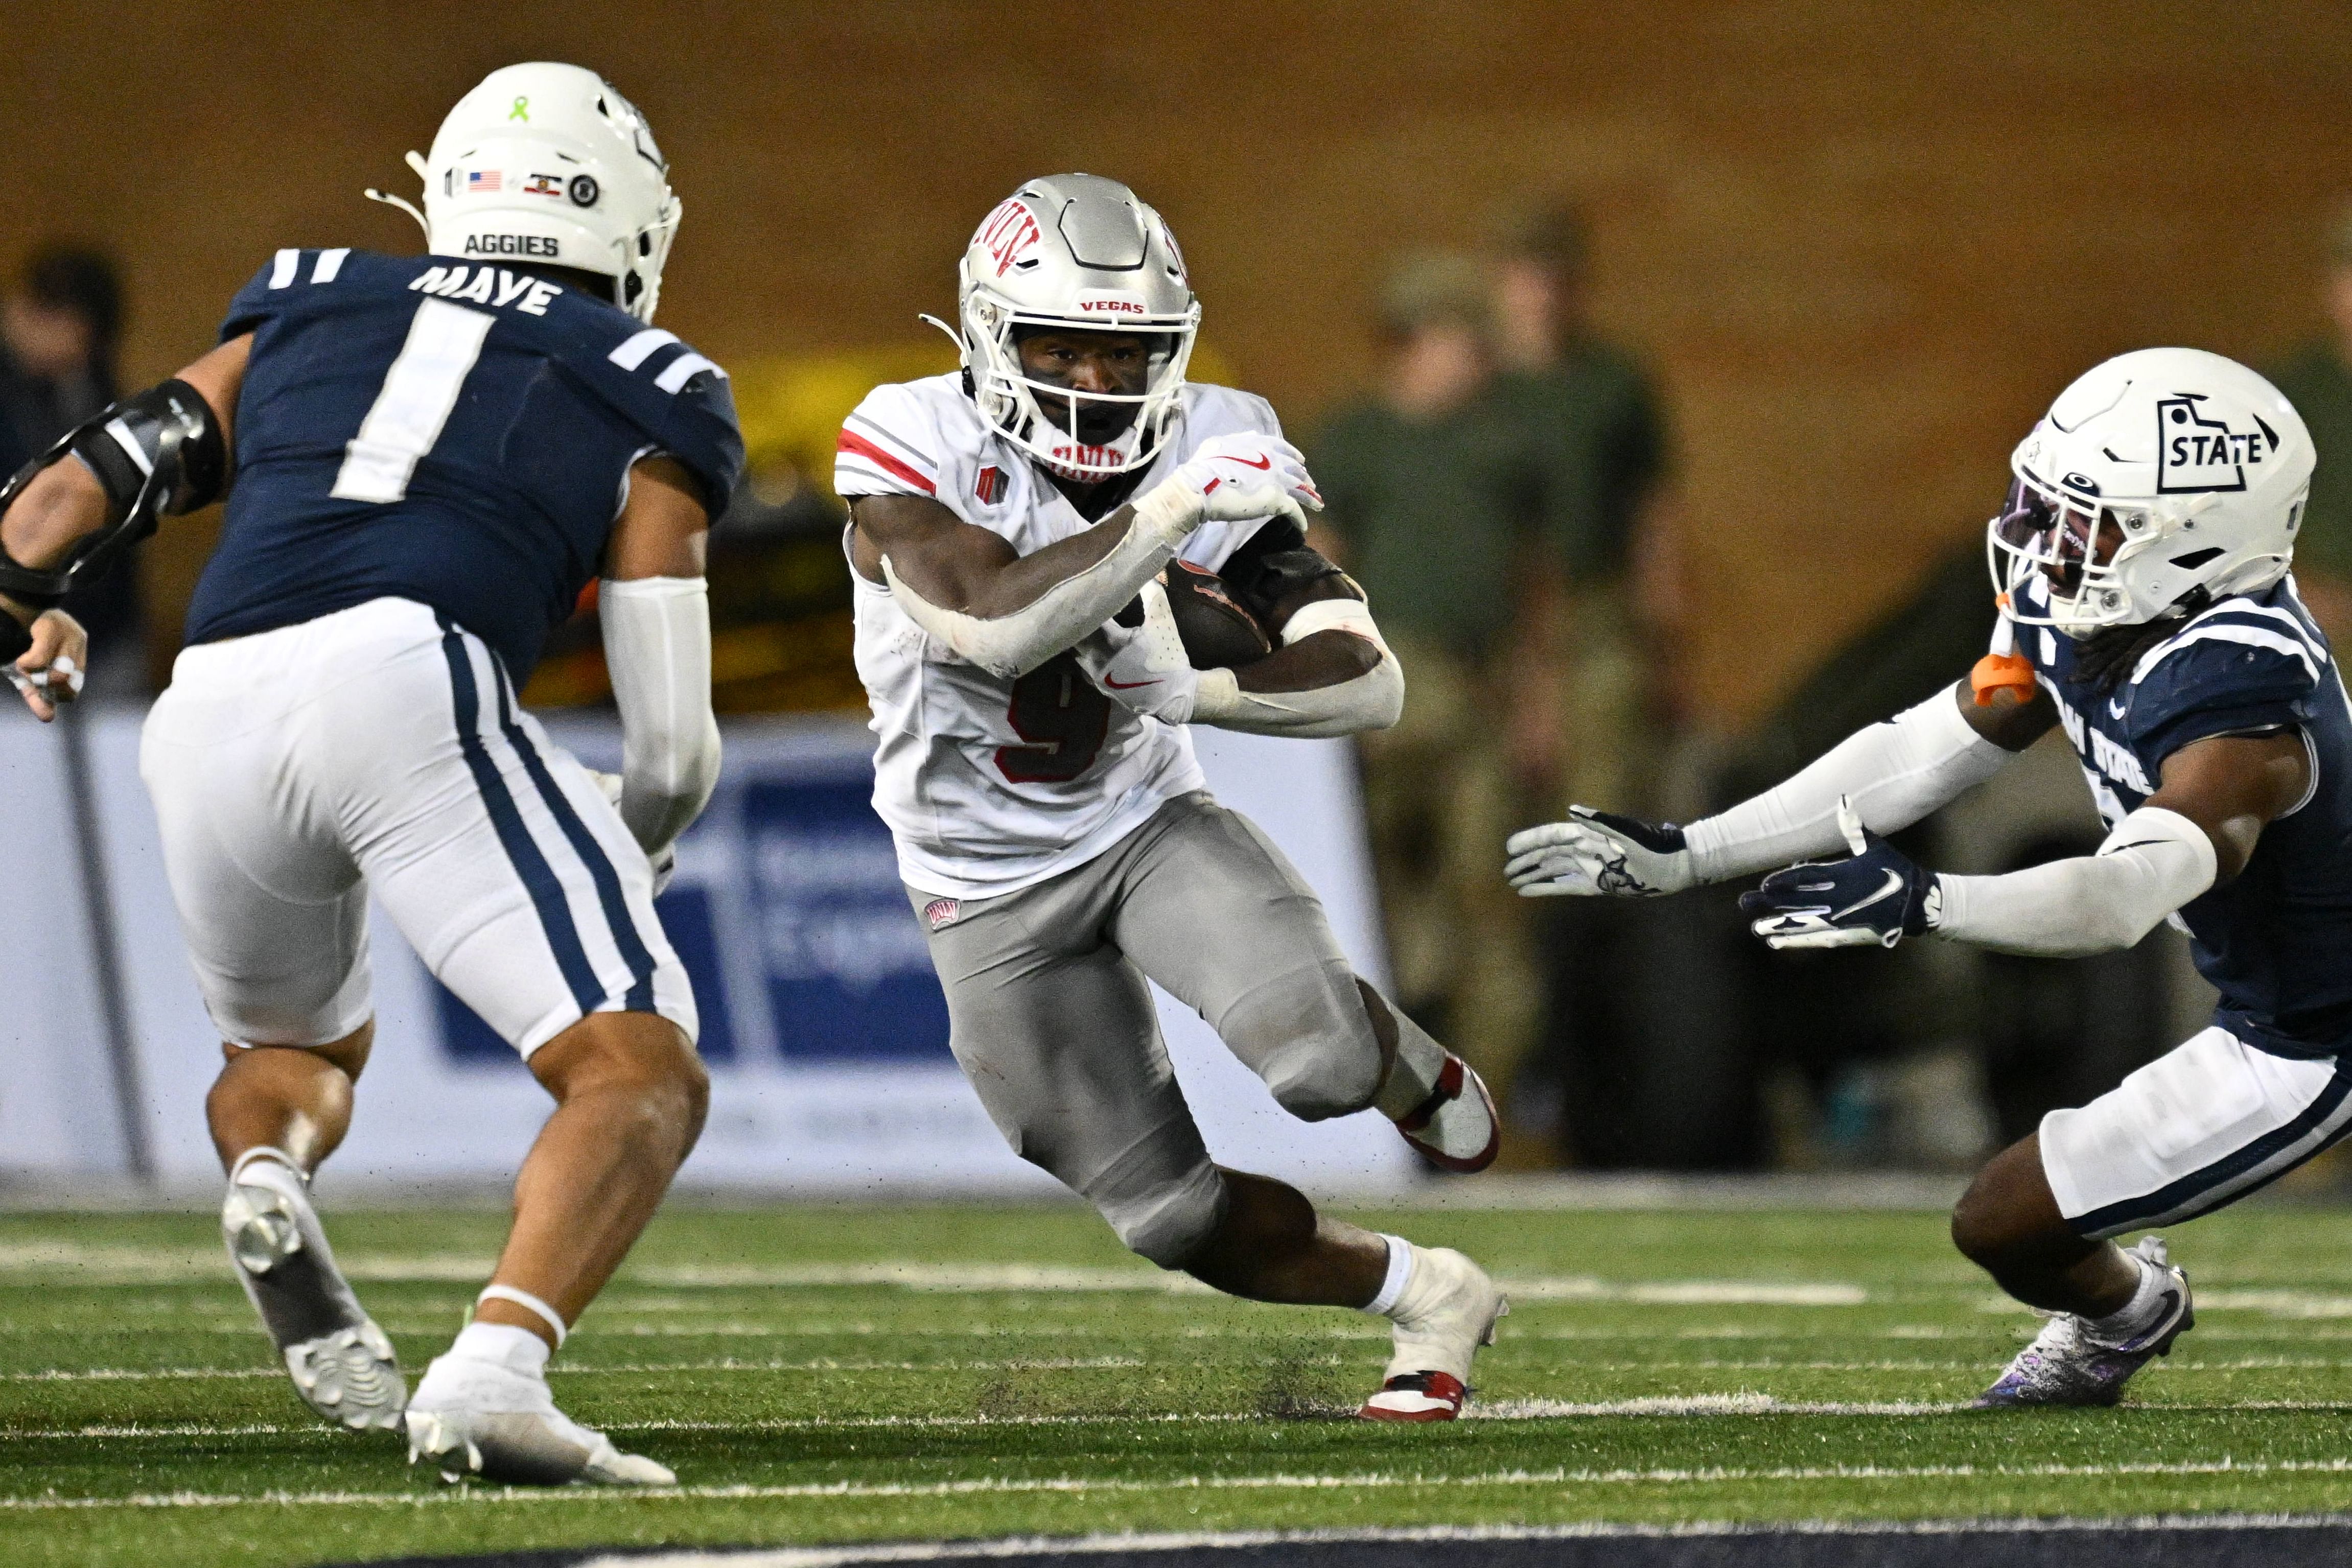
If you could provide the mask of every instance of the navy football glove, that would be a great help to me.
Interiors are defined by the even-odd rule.
[[[1800,864],[1768,875],[1758,890],[1741,894],[1739,904],[1754,933],[1774,949],[1811,949],[1876,945],[1893,948],[1906,935],[1917,936],[1931,928],[1937,901],[1937,879],[1864,826],[1848,801],[1841,797],[1839,821],[1853,853],[1851,859]]]

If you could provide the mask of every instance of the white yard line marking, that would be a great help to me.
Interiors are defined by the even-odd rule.
[[[1623,1469],[1524,1469],[1453,1474],[1370,1472],[1349,1474],[1196,1475],[1144,1479],[1079,1478],[982,1478],[935,1483],[855,1482],[631,1489],[606,1498],[633,1506],[657,1500],[720,1500],[947,1498],[982,1494],[1140,1494],[1184,1491],[1262,1490],[1346,1490],[1420,1488],[1594,1486],[1717,1486],[1748,1482],[1891,1481],[1936,1479],[2067,1479],[2205,1475],[2352,1474],[2352,1459],[2015,1466],[1854,1466]],[[251,1505],[391,1506],[417,1507],[452,1500],[564,1501],[599,1495],[565,1490],[451,1489],[429,1492],[268,1491],[248,1494],[173,1493],[101,1498],[0,1498],[0,1511],[34,1511],[122,1509],[215,1508]]]
[[[1214,1294],[1192,1278],[1138,1268],[956,1264],[908,1260],[793,1266],[639,1264],[627,1270],[616,1286],[668,1289],[895,1287],[917,1291]],[[1780,1305],[1801,1307],[1850,1307],[1866,1303],[1869,1292],[1855,1283],[1707,1280],[1620,1281],[1584,1276],[1524,1276],[1498,1281],[1517,1300],[1677,1305]],[[0,1274],[71,1275],[79,1284],[226,1278],[226,1265],[208,1249],[53,1240],[0,1244]],[[351,1253],[341,1259],[346,1275],[356,1282],[476,1282],[489,1273],[492,1259],[461,1254],[405,1255]]]
[[[1048,1554],[1121,1556],[1183,1551],[1276,1547],[1303,1543],[1465,1542],[1631,1538],[1651,1540],[1800,1535],[1883,1536],[2274,1529],[2338,1529],[2352,1520],[2341,1515],[2231,1514],[2004,1520],[1964,1519],[1895,1522],[1803,1520],[1771,1526],[1726,1521],[1654,1526],[1596,1521],[1546,1526],[1498,1525],[1099,1534],[1073,1538],[1033,1536],[981,1541],[904,1542],[825,1547],[787,1547],[751,1552],[677,1550],[656,1555],[590,1559],[582,1568],[852,1568],[855,1564],[919,1563],[950,1559],[1023,1557]]]
[[[1790,1401],[1750,1391],[1733,1394],[1640,1397],[1611,1402],[1582,1402],[1534,1398],[1472,1404],[1464,1418],[1509,1422],[1616,1417],[1741,1417],[1769,1416],[1863,1417],[1950,1416],[1970,1410],[1966,1403]],[[769,1418],[736,1420],[660,1419],[606,1423],[607,1431],[633,1433],[683,1432],[772,1433],[821,1430],[944,1429],[1254,1423],[1275,1419],[1254,1413],[1170,1413],[1150,1415],[920,1416]],[[183,1439],[190,1437],[314,1436],[341,1445],[341,1431],[324,1423],[224,1425],[160,1423],[86,1426],[68,1428],[0,1430],[0,1441],[55,1441],[86,1437]],[[2135,1400],[2129,1408],[2145,1411],[2330,1414],[2352,1411],[2352,1401],[2231,1401],[2221,1403]]]
[[[1140,1357],[1105,1356],[1086,1358],[1017,1358],[981,1361],[853,1361],[826,1358],[795,1361],[725,1358],[690,1362],[556,1366],[549,1370],[552,1377],[708,1372],[900,1372],[1077,1370],[1138,1367],[1148,1364]],[[138,1369],[103,1368],[0,1374],[8,1382],[143,1381],[269,1378],[286,1375],[277,1368],[202,1368]]]
[[[1641,1416],[1696,1416],[1780,1415],[1877,1416],[1945,1415],[1966,1407],[1956,1403],[1888,1402],[1789,1402],[1759,1393],[1742,1392],[1734,1394],[1642,1397],[1606,1402],[1578,1402],[1547,1399],[1521,1399],[1473,1404],[1464,1411],[1465,1417],[1518,1421],[1569,1417]]]
[[[985,1360],[856,1360],[824,1357],[793,1360],[732,1357],[648,1363],[624,1362],[562,1365],[550,1368],[556,1378],[714,1373],[743,1374],[1007,1372],[1128,1369],[1152,1364],[1149,1356],[1104,1355],[1090,1357],[1016,1357]],[[1821,1373],[1961,1373],[1996,1370],[1991,1360],[1792,1360],[1768,1358],[1569,1361],[1557,1364],[1582,1375],[1626,1375],[1657,1372]],[[283,1375],[279,1369],[268,1367],[57,1369],[0,1373],[0,1383],[32,1383],[182,1381],[268,1379]],[[2169,1363],[2174,1374],[2293,1370],[2334,1371],[2352,1368],[2352,1359],[2273,1356],[2193,1359],[2183,1354]],[[1313,1364],[1341,1365],[1335,1358],[1315,1358]]]

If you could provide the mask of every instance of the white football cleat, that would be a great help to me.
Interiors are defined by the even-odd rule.
[[[1482,1078],[1459,1057],[1449,1051],[1432,1092],[1412,1111],[1393,1120],[1402,1135],[1415,1151],[1441,1168],[1455,1174],[1474,1174],[1491,1166],[1499,1153],[1499,1121],[1492,1098]]]
[[[430,1459],[450,1483],[470,1479],[532,1485],[669,1486],[676,1482],[674,1472],[647,1458],[620,1452],[605,1435],[582,1427],[557,1409],[545,1380],[494,1362],[445,1355],[431,1364],[406,1411],[411,1464]]]
[[[406,1395],[393,1345],[364,1312],[338,1269],[300,1175],[269,1151],[253,1151],[236,1162],[220,1215],[225,1243],[240,1281],[278,1350],[299,1396],[319,1415],[354,1431],[398,1429]]]
[[[1451,1249],[1413,1249],[1414,1276],[1405,1290],[1393,1332],[1393,1352],[1381,1388],[1368,1398],[1359,1413],[1360,1419],[1436,1422],[1457,1418],[1469,1396],[1468,1377],[1476,1350],[1494,1342],[1496,1323],[1508,1311],[1507,1301],[1486,1272],[1465,1256]]]
[[[2168,1262],[2168,1250],[2160,1237],[2144,1237],[2131,1252],[2160,1271],[2162,1294],[2156,1322],[2121,1345],[2103,1344],[2090,1337],[2082,1317],[2063,1313],[2053,1316],[2033,1341],[2013,1359],[1995,1384],[1973,1403],[1979,1408],[2038,1406],[2105,1406],[2118,1404],[2127,1381],[2152,1360],[2168,1354],[2179,1335],[2195,1328],[2193,1302],[2186,1272]]]

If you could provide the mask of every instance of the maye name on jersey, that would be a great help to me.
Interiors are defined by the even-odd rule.
[[[1096,689],[1070,653],[1013,682],[961,660],[906,614],[887,590],[856,572],[856,661],[871,697],[877,744],[875,805],[898,841],[902,877],[912,885],[965,899],[1011,893],[1092,858],[1177,796],[1207,787],[1185,730],[1145,718]],[[835,488],[843,497],[908,495],[937,501],[963,521],[1001,536],[1024,556],[1092,527],[1029,455],[987,423],[957,372],[876,388],[848,418],[838,440]],[[1181,391],[1180,422],[1135,488],[1139,495],[1188,459],[1205,440],[1243,431],[1279,434],[1278,420],[1264,399],[1226,388],[1188,382]],[[1204,523],[1184,540],[1180,559],[1218,571],[1265,524],[1255,520]]]
[[[674,457],[696,480],[712,517],[722,511],[742,466],[742,447],[724,371],[666,330],[647,327],[606,299],[511,268],[442,256],[397,257],[341,248],[280,251],[233,299],[221,337],[256,334],[237,423],[238,473],[218,545],[189,609],[188,641],[197,643],[289,625],[381,597],[408,598],[439,610],[490,644],[520,685],[595,571],[635,463],[654,453]]]
[[[2352,712],[2327,642],[2285,578],[2259,593],[2229,597],[2180,622],[2104,693],[2075,678],[2081,649],[2075,640],[2044,628],[2017,628],[2017,643],[2054,702],[2104,821],[2111,827],[2155,793],[2166,758],[2194,742],[2216,737],[2295,731],[2303,737],[2313,768],[2305,799],[2265,828],[2243,873],[2182,906],[2171,922],[2191,935],[2196,967],[2221,992],[2219,1022],[2243,1039],[2279,1054],[2316,1056],[2352,1048]],[[2037,579],[2022,589],[2031,609],[2040,610],[2047,591]]]

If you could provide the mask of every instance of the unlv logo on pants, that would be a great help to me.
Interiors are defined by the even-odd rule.
[[[2205,400],[2192,393],[2158,400],[2158,494],[2189,494],[2242,491],[2247,487],[2245,467],[2261,463],[2280,445],[2278,434],[2257,414],[2252,414],[2257,432],[2231,432],[2225,421],[2205,417],[2197,405]]]

